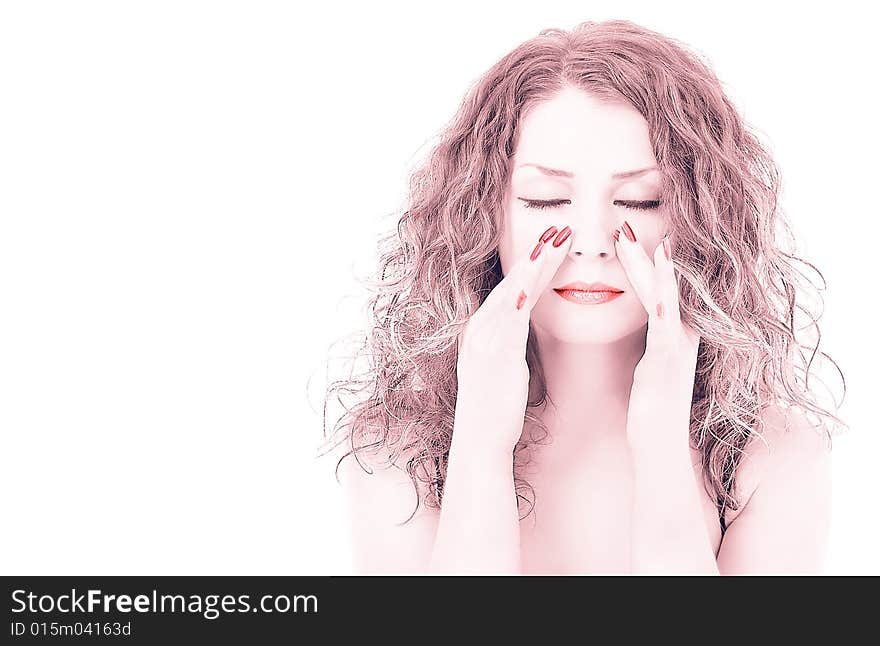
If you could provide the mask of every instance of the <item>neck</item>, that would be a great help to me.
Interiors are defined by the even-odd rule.
[[[613,435],[624,438],[626,413],[636,365],[644,354],[646,343],[646,326],[614,342],[598,344],[569,344],[545,334],[539,329],[534,330],[537,341],[549,399],[535,410],[551,434],[554,447],[562,451],[574,449],[592,441],[608,439]]]

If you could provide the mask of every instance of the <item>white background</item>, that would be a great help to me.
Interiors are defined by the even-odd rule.
[[[783,205],[799,231],[801,254],[819,267],[828,281],[822,347],[842,365],[849,383],[843,414],[854,430],[835,444],[834,522],[828,572],[878,574],[876,493],[877,425],[868,404],[875,400],[877,218],[876,36],[861,3],[834,3],[832,12],[799,6],[789,14],[766,2],[725,6],[701,3],[543,2],[493,2],[378,4],[227,2],[9,2],[0,9],[0,398],[2,517],[0,572],[7,574],[340,574],[349,572],[347,527],[330,459],[317,459],[324,366],[332,342],[357,329],[362,294],[356,281],[374,262],[375,238],[404,200],[407,174],[457,107],[467,87],[499,57],[546,26],[569,28],[586,19],[626,18],[680,39],[707,57],[746,119],[770,145],[783,174]]]

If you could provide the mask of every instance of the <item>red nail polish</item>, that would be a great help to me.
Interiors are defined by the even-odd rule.
[[[628,239],[632,242],[636,242],[636,238],[634,233],[629,224],[624,220],[623,226],[623,230]]]
[[[667,260],[671,260],[671,253],[670,244],[668,238],[668,234],[663,240],[663,247],[665,256]]]
[[[620,230],[618,229],[616,229],[613,234],[615,241],[618,241],[619,239]]]
[[[519,294],[516,305],[517,310],[521,309],[526,299],[526,295],[524,291],[521,291]]]
[[[536,260],[539,255],[544,244],[543,242],[539,241],[536,245],[531,254],[530,259],[532,261]]]
[[[548,242],[557,232],[557,228],[555,226],[551,226],[544,232],[540,238],[540,242],[544,243]]]
[[[656,306],[657,317],[660,318],[664,317],[663,316],[663,307],[661,302],[658,302]]]
[[[571,235],[572,231],[568,225],[557,234],[556,238],[553,242],[553,246],[557,247],[561,246],[570,235]]]

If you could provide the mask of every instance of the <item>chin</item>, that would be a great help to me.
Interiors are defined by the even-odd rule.
[[[536,305],[532,312],[531,323],[540,337],[551,338],[561,343],[586,345],[615,343],[644,329],[649,318],[643,308],[615,308],[613,302],[601,305],[570,306],[566,303],[547,303],[543,297]],[[549,294],[545,297],[552,296],[557,299],[556,294]]]

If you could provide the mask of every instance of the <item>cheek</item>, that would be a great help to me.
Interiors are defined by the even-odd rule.
[[[666,229],[662,221],[658,220],[647,222],[639,222],[631,225],[637,237],[638,241],[649,258],[653,258],[653,252],[661,242]]]
[[[505,230],[501,237],[498,248],[499,258],[503,274],[506,275],[510,267],[514,264],[515,250],[509,228]]]
[[[542,217],[538,214],[521,214],[513,218],[503,238],[507,253],[516,258],[529,256],[543,234],[552,226],[560,229],[565,226],[558,217]]]
[[[499,244],[499,254],[503,272],[507,274],[507,269],[515,263],[517,259],[531,252],[534,245],[530,240],[534,237],[536,241],[541,232],[534,233],[531,229],[535,228],[529,219],[521,216],[508,217]]]

